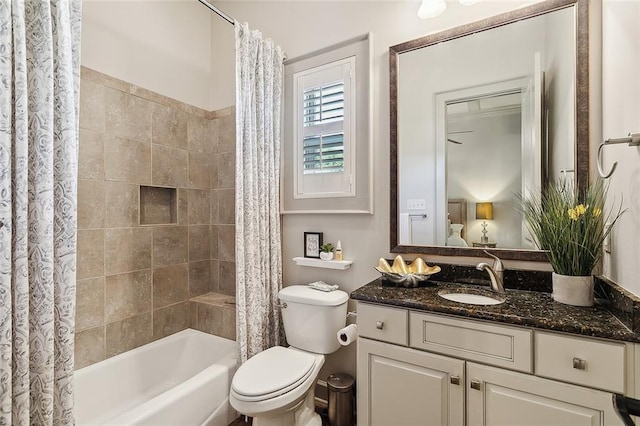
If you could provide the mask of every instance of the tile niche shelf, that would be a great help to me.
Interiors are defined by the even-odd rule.
[[[177,224],[177,192],[176,188],[160,187],[148,186],[140,185],[139,201],[140,225],[154,225]]]
[[[299,266],[304,266],[322,268],[330,269],[343,270],[350,268],[353,261],[349,260],[341,260],[343,261],[331,260],[327,261],[319,259],[314,258],[298,257],[294,257],[292,260]]]

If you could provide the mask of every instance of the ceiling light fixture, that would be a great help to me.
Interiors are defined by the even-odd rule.
[[[422,0],[420,7],[418,11],[418,17],[422,19],[426,19],[436,17],[443,13],[446,9],[447,6],[445,0]],[[483,0],[459,0],[460,5],[469,6],[477,3]]]
[[[421,6],[418,11],[418,17],[422,19],[426,19],[435,17],[443,13],[446,9],[446,4],[444,0],[422,0]]]

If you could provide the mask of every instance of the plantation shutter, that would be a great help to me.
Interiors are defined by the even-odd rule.
[[[353,196],[353,166],[351,162],[356,147],[351,146],[351,141],[355,139],[353,125],[356,121],[350,117],[355,112],[352,76],[354,61],[352,57],[299,73],[295,76],[296,82],[296,96],[298,103],[295,136],[296,151],[297,179],[294,198]]]
[[[342,128],[338,131],[331,131],[333,126],[327,126],[330,122],[342,126],[344,122],[344,81],[338,81],[306,89],[303,94],[304,101],[303,116],[303,174],[343,172],[344,168],[344,133]]]

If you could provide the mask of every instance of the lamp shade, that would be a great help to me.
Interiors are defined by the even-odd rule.
[[[481,203],[476,203],[476,219],[489,220],[493,219],[493,202],[483,202]]]

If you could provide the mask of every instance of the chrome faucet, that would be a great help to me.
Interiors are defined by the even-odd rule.
[[[488,264],[484,262],[480,263],[476,266],[476,269],[481,271],[486,270],[490,276],[491,284],[491,289],[495,292],[501,294],[505,294],[504,283],[504,269],[502,261],[496,256],[486,251],[484,251],[486,254],[494,259],[493,267]]]

